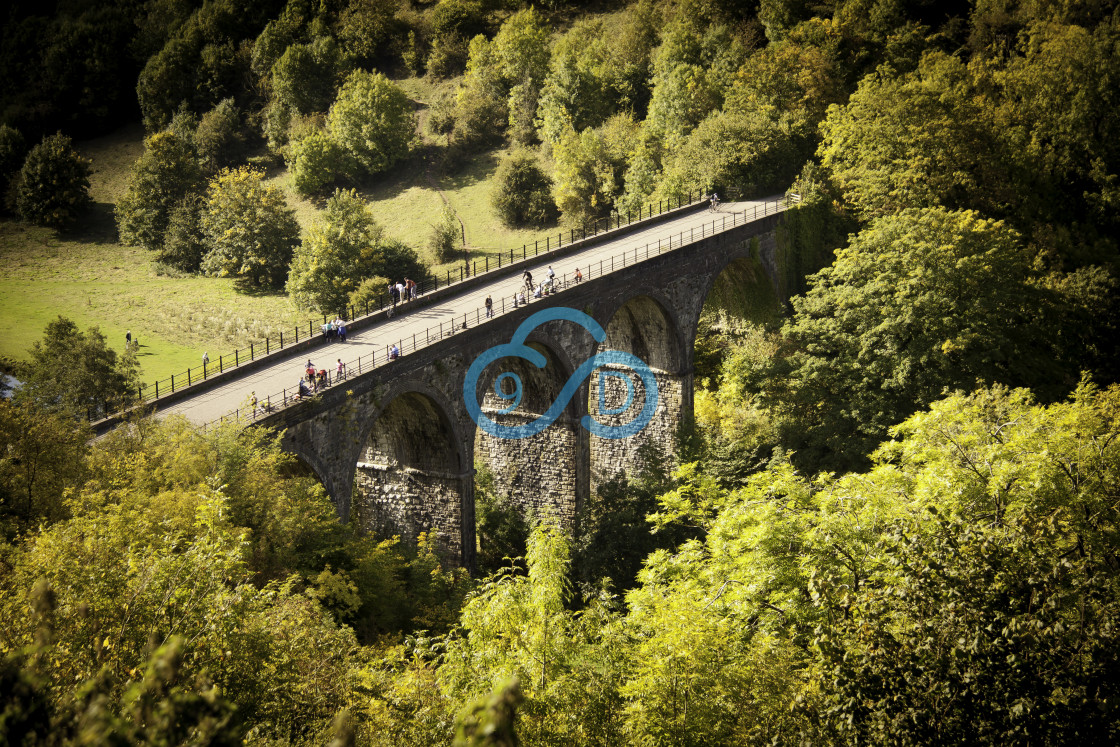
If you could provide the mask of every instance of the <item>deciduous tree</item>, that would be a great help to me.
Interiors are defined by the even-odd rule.
[[[189,195],[201,189],[203,182],[200,168],[192,144],[168,129],[145,138],[145,151],[132,167],[128,188],[115,207],[118,229],[122,243],[142,246],[156,252],[163,247],[173,209]]]
[[[274,187],[264,185],[262,173],[246,167],[224,171],[211,181],[201,216],[201,224],[209,249],[202,263],[202,270],[210,275],[234,277],[251,287],[280,287],[286,279],[293,251],[299,240],[299,227],[292,210],[288,208],[280,191]]]
[[[349,156],[364,175],[376,174],[386,170],[407,155],[415,130],[415,116],[410,102],[404,92],[381,74],[356,71],[347,78],[329,114],[327,128],[331,137]]]
[[[89,162],[74,149],[70,139],[60,133],[46,137],[29,152],[19,173],[16,191],[16,206],[21,217],[25,220],[53,227],[61,227],[73,224],[81,213],[92,203],[89,194]]]

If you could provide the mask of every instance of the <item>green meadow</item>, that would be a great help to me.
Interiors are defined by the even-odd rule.
[[[0,356],[23,360],[48,323],[61,314],[84,327],[97,326],[116,350],[123,350],[126,331],[139,341],[139,357],[144,382],[163,378],[196,365],[205,350],[212,358],[312,318],[310,310],[296,308],[282,292],[247,294],[236,289],[232,279],[159,275],[148,251],[119,244],[113,209],[127,188],[131,166],[142,152],[144,132],[137,124],[97,139],[75,143],[91,163],[93,208],[79,226],[64,233],[10,219],[0,221],[0,321],[5,331],[0,337]],[[466,240],[463,257],[475,259],[530,243],[550,232],[509,229],[501,224],[488,203],[494,173],[505,150],[480,151],[450,173],[441,168],[439,146],[421,138],[410,158],[376,181],[358,189],[387,233],[414,247],[430,262],[427,246],[434,224],[439,221],[446,203],[462,222]],[[304,232],[316,221],[326,201],[296,196],[286,168],[269,171],[268,181],[283,190]],[[416,79],[400,82],[417,104],[422,126],[432,88]],[[442,274],[453,264],[433,264],[433,271]]]

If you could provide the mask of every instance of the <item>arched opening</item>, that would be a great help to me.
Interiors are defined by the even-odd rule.
[[[463,464],[460,447],[449,419],[431,398],[416,392],[407,392],[393,399],[374,422],[357,462],[352,510],[361,529],[385,537],[397,535],[407,542],[414,542],[421,533],[433,534],[437,546],[447,558],[462,559],[463,495],[470,490],[470,468]]]
[[[772,327],[780,324],[782,312],[781,304],[761,263],[757,258],[757,251],[752,250],[752,256],[733,259],[714,280],[705,297],[698,324],[693,353],[695,379],[698,386],[709,387],[717,384],[722,363],[731,344],[751,327]]]
[[[694,427],[691,440],[697,452],[703,456],[709,474],[728,486],[739,484],[770,461],[773,454],[775,427],[768,409],[762,405],[757,391],[751,391],[751,378],[743,373],[760,370],[778,350],[777,328],[781,321],[781,304],[759,259],[756,247],[752,246],[750,256],[732,260],[712,282],[700,313],[693,348],[694,394]]]
[[[532,342],[528,345],[544,357],[545,364],[541,369],[528,360],[515,357],[500,358],[487,367],[479,378],[477,393],[482,413],[495,425],[477,428],[474,457],[477,463],[488,471],[486,489],[492,499],[513,504],[525,516],[553,516],[565,526],[571,527],[578,507],[581,483],[587,482],[581,471],[579,455],[580,444],[579,397],[573,397],[541,431],[520,438],[516,428],[540,422],[559,399],[571,373],[554,351],[540,343]],[[495,389],[495,383],[501,388],[501,397]]]
[[[606,338],[597,346],[600,354],[614,350],[629,354],[644,364],[652,375],[656,391],[650,391],[633,361],[607,364],[593,371],[589,383],[588,412],[594,420],[607,428],[600,434],[592,433],[590,437],[591,471],[591,490],[622,472],[633,473],[640,448],[650,443],[667,459],[671,458],[680,422],[691,411],[691,380],[685,369],[679,332],[673,318],[658,301],[648,296],[638,296],[631,299],[615,312],[606,328]],[[644,415],[650,397],[657,398],[647,420]]]

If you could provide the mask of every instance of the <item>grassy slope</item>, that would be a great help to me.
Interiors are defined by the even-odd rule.
[[[118,244],[112,207],[127,188],[130,167],[142,151],[143,130],[137,125],[77,146],[94,163],[90,188],[96,207],[79,228],[65,234],[11,220],[0,221],[0,347],[0,355],[24,359],[31,344],[41,338],[43,327],[61,313],[84,327],[97,325],[115,349],[122,350],[126,330],[139,340],[143,380],[152,381],[197,365],[203,350],[215,357],[311,318],[309,311],[295,309],[281,293],[248,295],[235,291],[231,280],[199,277],[174,278],[155,274],[148,251]],[[520,246],[542,236],[546,232],[510,230],[502,225],[489,206],[492,177],[504,151],[481,152],[452,174],[441,174],[435,166],[439,148],[429,141],[422,143],[415,156],[363,190],[377,219],[391,235],[426,253],[428,239],[446,200],[463,222],[471,258]],[[269,181],[284,190],[304,229],[321,213],[322,201],[306,200],[294,195],[286,169],[271,175]],[[422,122],[435,87],[423,80],[412,79],[399,82],[416,103]]]

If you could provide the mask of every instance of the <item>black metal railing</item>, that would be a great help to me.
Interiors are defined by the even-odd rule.
[[[433,274],[417,283],[415,299],[421,298],[426,294],[464,281],[480,274],[497,271],[517,261],[547,253],[611,230],[615,230],[703,200],[703,194],[689,192],[686,197],[661,200],[656,205],[651,203],[635,212],[614,212],[583,227],[560,232],[520,248],[503,251],[465,263],[454,270],[448,269],[441,275]],[[136,393],[139,404],[150,403],[205,381],[209,378],[296,344],[322,334],[321,327],[329,322],[328,315],[321,315],[321,322],[318,317],[307,320],[306,325],[298,324],[228,353],[223,353],[197,367],[189,367],[184,371],[166,378],[140,384]],[[387,289],[373,304],[368,301],[359,307],[349,305],[336,314],[350,321],[385,312],[399,304],[409,303],[412,299],[395,301]]]
[[[788,201],[783,198],[758,204],[750,210],[722,215],[709,223],[603,259],[589,265],[578,282],[572,272],[561,275],[551,291],[542,291],[540,298],[527,293],[524,305],[568,291],[584,281],[619,270],[658,255],[679,249],[696,241],[781,211]],[[391,341],[380,350],[345,362],[345,380],[395,362],[408,355],[494,318],[520,310],[523,304],[515,305],[504,296],[494,302],[489,316],[484,307],[477,307],[474,311],[455,315],[422,331]],[[301,395],[298,387],[292,387],[258,399],[256,407],[239,408],[233,412],[205,424],[204,428],[232,420],[248,424],[307,398]],[[327,371],[325,386],[329,388],[340,383],[337,371]],[[323,387],[313,388],[309,396],[313,397],[323,391]],[[391,352],[394,346],[398,349],[395,357]]]

